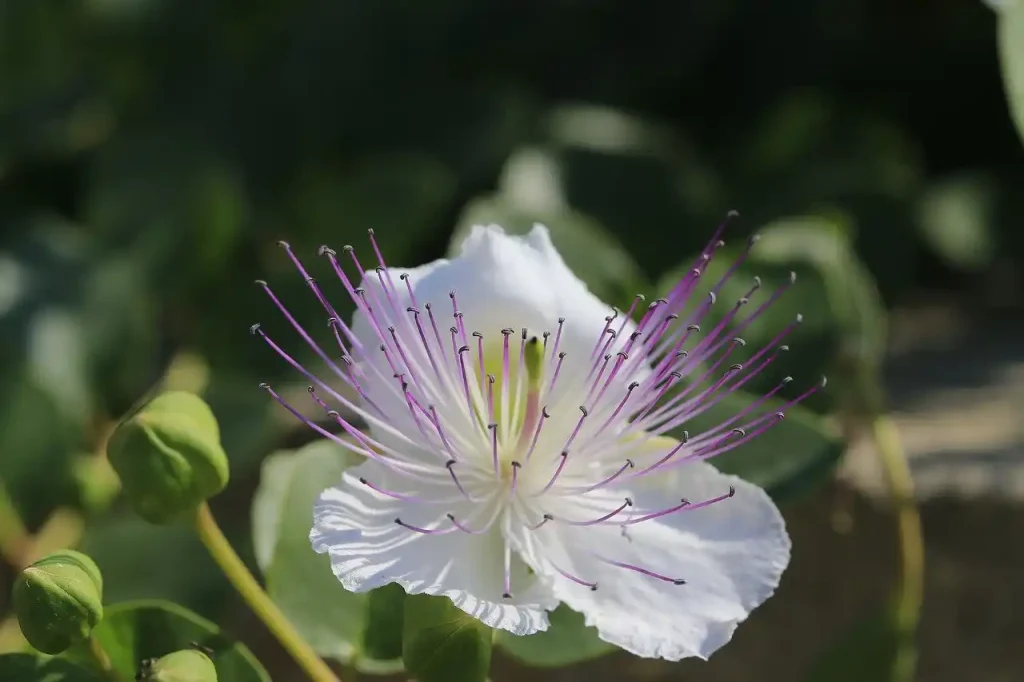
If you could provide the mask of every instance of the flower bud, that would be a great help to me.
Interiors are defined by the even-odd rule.
[[[23,634],[31,646],[43,653],[55,655],[88,638],[92,630],[102,618],[102,578],[97,566],[88,556],[72,550],[62,550],[44,557],[23,570],[15,582],[13,593],[13,605]]]
[[[217,682],[217,673],[214,663],[204,652],[192,649],[188,649],[169,654],[149,664],[148,669],[144,670],[142,679],[152,682]]]
[[[163,524],[193,510],[202,502],[224,489],[228,482],[229,470],[226,454],[220,444],[219,427],[209,406],[197,396],[186,392],[172,391],[160,395],[124,420],[112,434],[108,447],[109,460],[120,478],[125,493],[140,516],[153,523]]]

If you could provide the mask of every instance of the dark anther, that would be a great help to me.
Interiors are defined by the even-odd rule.
[[[564,351],[560,351],[558,355],[559,359],[563,359],[566,355],[566,352]]]
[[[640,336],[641,336],[642,332],[638,331],[634,331],[634,332],[630,334],[630,340],[634,340]]]
[[[736,434],[742,437],[746,435],[746,433],[745,429],[736,427],[738,428],[732,428],[732,433]]]
[[[660,304],[667,304],[668,300],[664,298],[659,298],[655,300],[655,303]]]
[[[487,428],[490,429],[496,429],[498,425],[496,422],[492,422],[490,423],[489,423]]]
[[[635,466],[634,461],[631,459],[626,458],[626,462],[629,468],[634,468]]]
[[[669,375],[679,380],[683,379],[682,378],[682,374],[678,371],[673,371],[669,373],[671,374]]]
[[[501,333],[506,336],[510,335],[514,333],[514,330],[510,328],[505,328],[501,330]]]
[[[780,411],[775,414],[775,417],[779,420],[783,420],[785,417],[785,413]]]
[[[628,356],[629,357],[627,353],[623,351],[620,351],[616,354],[624,360],[628,360]]]
[[[379,350],[383,352],[386,352],[386,345],[384,344],[380,344],[379,346]]]
[[[730,371],[739,371],[743,369],[743,365],[740,363],[736,363],[730,366]]]
[[[354,251],[354,247],[352,245],[346,244],[344,245],[343,246],[343,250],[347,252],[352,252]]]
[[[598,584],[597,583],[593,583],[595,584],[591,585],[590,589],[592,592],[596,592],[598,588]]]
[[[749,298],[745,297],[741,297],[737,302],[737,307],[740,307],[748,304],[749,302]]]
[[[361,287],[357,287],[353,290],[357,295],[361,295],[365,294],[365,288]]]
[[[448,460],[445,465],[449,470],[452,466],[452,465],[456,464],[456,460],[452,459],[453,460]]]
[[[667,315],[665,319],[668,320],[674,320],[678,319],[679,315],[672,313],[668,315]]]
[[[675,358],[678,358],[687,357],[689,353],[685,350],[681,350],[675,353]]]
[[[558,323],[561,324],[565,322],[566,318],[564,317],[559,317],[558,319]]]
[[[496,376],[492,374],[488,374],[487,376],[489,383],[494,384],[496,381]]]
[[[307,387],[307,391],[311,394],[315,393],[315,387],[312,385],[308,385]]]
[[[380,266],[376,266],[375,269],[375,271],[378,275],[382,273],[385,269],[384,267]]]
[[[613,339],[617,337],[617,333],[615,330],[609,329],[605,331],[607,332],[606,333],[610,335]]]
[[[463,317],[463,313],[461,311],[457,311],[453,313],[453,317],[457,319],[461,318]]]
[[[394,519],[394,523],[401,526],[402,522],[399,516]]]
[[[627,506],[632,507],[634,503],[632,499],[629,497],[625,497],[625,502]]]
[[[672,581],[674,585],[681,585],[686,584],[686,581],[683,579],[676,579]]]
[[[351,355],[345,354],[341,356],[341,359],[345,364],[350,366],[354,364],[354,360]]]
[[[542,336],[545,340],[545,342],[550,335],[550,332],[546,331],[542,333]]]
[[[687,327],[688,332],[689,331],[695,331],[700,332],[700,326],[697,324],[692,324]]]
[[[640,385],[639,382],[634,381],[630,384],[629,385],[627,389],[629,391],[635,390]]]
[[[589,413],[585,406],[581,405],[580,404],[579,408],[583,415],[583,417],[587,417]]]
[[[523,327],[521,331],[521,337],[524,342],[526,340],[528,335],[527,328]]]
[[[448,519],[454,522],[455,520],[455,518],[453,514],[451,513],[447,513],[446,516]]]
[[[461,354],[465,352],[469,351],[469,347],[464,345],[458,349],[458,353]]]
[[[424,307],[429,311],[432,309],[432,304],[428,302],[426,302]]]
[[[402,273],[398,276],[400,280],[403,281],[407,280],[409,277],[408,273]]]
[[[543,519],[547,521],[554,521],[554,516],[550,514],[546,513],[544,514],[543,515]]]
[[[326,414],[329,418],[338,419],[340,419],[340,414],[335,410],[329,410]]]
[[[255,335],[259,332],[260,328],[260,323],[256,323],[256,324],[251,325],[249,329],[250,334]]]
[[[407,307],[407,312],[410,312],[418,315],[420,311],[415,307],[414,306],[411,306]]]
[[[473,331],[470,335],[476,338],[483,338],[483,334],[478,331]]]
[[[548,411],[548,407],[549,406],[545,405],[542,408],[542,414],[543,418],[550,418],[551,416],[549,412]]]
[[[567,457],[569,455],[569,451],[567,450],[560,452],[560,455],[563,459]]]
[[[609,315],[611,316],[606,316],[604,319],[609,323],[613,321],[614,320],[616,316],[614,315]]]
[[[394,333],[395,333],[396,329],[396,327],[394,326],[390,326],[387,328],[389,332]]]
[[[449,297],[452,299],[454,299],[456,294],[454,290],[450,290],[449,293]]]
[[[367,484],[367,479],[364,477],[360,477],[359,479],[360,483],[365,484],[363,485]]]
[[[454,334],[458,333],[458,329],[455,327],[453,326],[449,328],[449,331],[453,334]]]
[[[688,430],[684,430],[682,434],[681,442],[683,443],[687,443],[689,439],[689,434]]]
[[[510,464],[511,467],[519,469],[522,466],[520,462],[516,461],[512,461]]]
[[[731,497],[735,496],[736,492],[736,488],[734,486],[730,486],[729,491],[729,497]]]
[[[512,595],[511,594],[506,592],[507,593],[503,593],[502,598],[505,599],[511,599],[512,597]]]
[[[264,280],[258,279],[253,282],[257,285],[265,288],[268,287],[268,283]]]

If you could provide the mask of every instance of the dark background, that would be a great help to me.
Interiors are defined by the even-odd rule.
[[[839,419],[860,402],[849,367],[885,368],[885,327],[916,326],[914,312],[933,305],[960,311],[970,332],[1019,338],[1005,323],[1021,313],[1024,205],[1024,150],[1009,118],[1000,80],[992,11],[972,0],[788,0],[784,2],[563,0],[531,1],[0,0],[0,476],[29,531],[38,531],[59,507],[87,519],[84,542],[105,564],[112,597],[157,595],[175,598],[260,643],[263,637],[185,532],[155,535],[105,495],[96,451],[113,421],[170,370],[178,384],[203,390],[221,419],[235,482],[216,507],[247,554],[249,499],[264,455],[308,438],[268,405],[257,381],[295,377],[248,334],[249,324],[276,318],[252,280],[269,279],[299,315],[321,315],[275,241],[286,238],[311,262],[319,245],[365,244],[365,230],[373,227],[391,264],[414,265],[446,254],[456,226],[483,219],[519,228],[536,219],[549,224],[570,265],[606,300],[623,305],[637,291],[654,292],[665,275],[690,260],[729,209],[741,211],[734,236],[781,226],[766,267],[809,271],[805,303],[816,316],[793,363],[806,377],[830,372],[837,388],[809,406]],[[706,673],[765,680],[798,679],[819,647],[853,621],[862,597],[850,583],[888,585],[895,573],[890,518],[856,498],[873,531],[855,541],[832,536],[826,512],[853,492],[830,485],[788,514],[813,527],[806,542],[826,548],[821,533],[870,565],[864,569],[805,557],[759,626],[769,644],[724,649]],[[925,680],[943,680],[945,647],[958,647],[956,628],[922,643]],[[995,667],[970,679],[1007,680],[1012,661],[1005,648],[965,659],[965,670],[985,659]],[[813,593],[838,599],[825,629],[796,604]],[[718,678],[689,666],[634,679]],[[821,249],[785,230],[795,223],[823,236]],[[994,636],[1020,642],[1020,620],[997,627]],[[823,281],[831,296],[814,298]]]

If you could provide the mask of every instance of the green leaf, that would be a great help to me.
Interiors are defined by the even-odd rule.
[[[297,451],[275,453],[264,461],[260,486],[253,502],[254,550],[258,563],[265,574],[268,592],[318,654],[349,664],[364,672],[382,674],[401,670],[401,615],[405,593],[399,585],[389,585],[367,593],[356,593],[345,590],[333,574],[328,557],[314,552],[309,541],[313,505],[322,490],[340,481],[343,470],[359,461],[332,442],[322,439]]]
[[[93,633],[108,655],[115,671],[125,679],[133,679],[142,661],[198,645],[211,651],[210,656],[216,667],[219,679],[231,682],[270,682],[270,677],[248,648],[223,634],[217,626],[182,607],[172,603],[158,600],[142,600],[118,604],[107,608],[103,620]]]
[[[419,594],[408,596],[405,603],[405,618],[403,636],[403,659],[407,670],[420,682],[483,682],[487,679],[492,647],[492,630],[461,610],[448,598]]]
[[[829,477],[845,448],[844,442],[827,427],[823,419],[806,409],[796,406],[785,408],[785,418],[745,444],[710,461],[723,472],[737,475],[766,489],[777,502],[792,499],[801,495]],[[716,425],[738,413],[759,398],[739,391],[724,397],[718,404],[683,425],[693,435]],[[750,415],[775,412],[782,408],[782,401],[771,400]]]
[[[502,195],[474,200],[465,208],[450,242],[449,252],[454,255],[474,224],[498,224],[511,234],[527,234],[536,222],[546,225],[550,231],[552,242],[574,274],[582,280],[597,297],[611,305],[627,306],[636,293],[647,290],[649,285],[642,271],[621,243],[592,218],[566,207],[530,210]]]
[[[549,614],[550,626],[548,630],[531,635],[519,637],[503,631],[498,634],[496,642],[502,649],[526,664],[537,667],[559,667],[596,658],[616,650],[616,647],[600,639],[595,628],[585,626],[583,615],[562,604]]]
[[[999,9],[998,41],[1003,74],[1004,86],[1008,103],[1020,136],[1024,141],[1024,3],[1018,1],[1002,3]]]
[[[918,206],[918,226],[928,244],[945,260],[953,266],[970,270],[980,270],[989,265],[995,255],[995,240],[992,230],[996,210],[997,192],[996,184],[987,176],[972,174],[962,174],[932,185],[923,195]]]
[[[915,658],[915,649],[912,632],[908,635],[903,634],[899,625],[896,609],[891,606],[879,610],[865,617],[840,636],[819,655],[806,679],[810,682],[909,682],[906,671],[913,669],[906,666]]]
[[[42,657],[34,654],[18,654],[0,655],[0,680],[9,680],[13,682],[101,682],[101,679],[92,672],[63,659]]]

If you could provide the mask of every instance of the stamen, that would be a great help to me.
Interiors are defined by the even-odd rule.
[[[555,472],[549,482],[534,496],[540,496],[549,491],[558,478],[565,466],[569,455],[568,451],[563,451],[560,455],[560,460]]]
[[[458,521],[453,514],[449,513],[445,515],[457,529],[463,532],[474,535],[482,535],[489,531],[490,528],[493,523],[493,519],[482,528],[480,529],[472,529]]]
[[[514,497],[516,492],[518,477],[518,472],[522,465],[517,461],[511,461],[510,466],[512,471],[512,475],[509,495],[510,499]]]
[[[581,494],[593,491],[608,485],[624,473],[628,469],[632,469],[635,465],[632,459],[627,459],[625,463],[617,471],[607,478],[595,484],[580,488],[571,488],[565,491],[570,493]]]
[[[570,573],[562,569],[554,563],[549,561],[550,565],[560,574],[567,579],[582,586],[589,587],[592,591],[596,591],[598,588],[598,583],[594,582],[589,582]]]
[[[454,471],[453,465],[457,463],[455,459],[448,461],[445,465],[454,483],[465,498],[471,501],[476,501],[475,498],[471,497],[462,485]]]
[[[735,487],[730,486],[728,493],[697,503],[692,503],[686,499],[682,499],[680,504],[666,509],[641,516],[633,518],[620,524],[624,526],[632,525],[668,515],[683,510],[695,510],[707,507],[730,498],[734,496],[736,492]]]
[[[538,529],[548,522],[554,520],[553,516],[545,513],[542,518],[541,521],[536,524],[527,526],[527,529],[531,531]]]
[[[505,541],[504,546],[504,580],[503,599],[512,599],[511,586],[511,547],[509,543]]]
[[[637,565],[625,563],[597,557],[601,561],[610,565],[633,571],[659,580],[671,583],[675,585],[682,585],[687,582],[683,579],[675,578],[664,575],[642,567]]]
[[[439,535],[454,533],[458,528],[440,528],[428,529],[406,523],[399,518],[395,518],[394,523],[407,529],[425,535]]]
[[[572,521],[559,517],[558,522],[581,527],[596,525],[600,524],[608,520],[617,515],[627,508],[633,506],[633,502],[631,498],[627,497],[623,503],[617,508],[595,519],[587,521]]]

